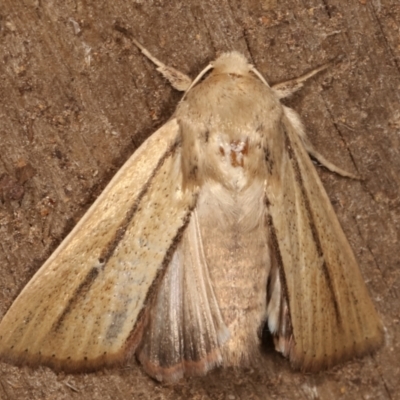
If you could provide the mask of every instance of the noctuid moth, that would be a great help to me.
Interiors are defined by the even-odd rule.
[[[261,75],[241,54],[234,52],[223,54],[202,71],[194,81],[157,60],[133,39],[145,55],[157,64],[159,71],[184,95],[171,119],[146,140],[119,171],[79,223],[24,288],[0,323],[0,358],[11,363],[35,365],[42,364],[67,371],[87,371],[119,363],[135,354],[147,372],[159,381],[174,381],[184,376],[204,374],[216,366],[237,366],[250,364],[260,346],[260,333],[266,323],[273,336],[276,349],[289,359],[294,368],[306,371],[316,371],[377,349],[383,341],[383,328],[368,293],[355,258],[310,158],[308,152],[329,169],[345,176],[353,176],[326,161],[309,143],[297,114],[279,101],[300,88],[306,80],[324,67],[292,81],[270,87]]]

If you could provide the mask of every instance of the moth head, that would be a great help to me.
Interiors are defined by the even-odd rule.
[[[244,56],[238,52],[235,51],[227,53],[224,53],[214,61],[211,64],[216,74],[217,73],[236,74],[241,75],[245,75],[252,71],[254,67],[250,64]]]
[[[269,86],[263,77],[253,65],[249,63],[245,57],[239,52],[233,51],[234,52],[224,53],[219,57],[212,63],[210,65],[216,73],[221,73],[241,75],[247,75],[253,73],[257,77],[267,86]]]
[[[189,87],[186,91],[182,99],[183,100],[188,92],[212,69],[214,74],[225,74],[244,75],[248,75],[251,73],[255,74],[265,85],[269,87],[268,83],[265,80],[260,73],[256,70],[254,66],[248,62],[245,56],[238,52],[234,51],[232,52],[224,53],[202,70],[198,76],[194,79]]]

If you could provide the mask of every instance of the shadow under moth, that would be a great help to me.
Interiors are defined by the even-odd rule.
[[[161,63],[137,42],[131,39],[177,89],[185,92],[171,119],[144,142],[119,171],[82,219],[21,292],[0,323],[0,358],[13,364],[44,365],[70,372],[89,371],[116,364],[136,355],[146,372],[158,380],[171,382],[188,375],[202,375],[216,366],[245,366],[251,363],[259,349],[262,329],[266,325],[273,336],[276,350],[288,357],[293,368],[305,371],[317,371],[356,356],[361,356],[377,349],[383,342],[383,327],[370,298],[355,258],[310,158],[309,153],[329,169],[345,176],[352,176],[329,162],[311,147],[296,112],[280,103],[323,67],[297,79],[270,87],[258,71],[238,52],[225,53],[204,69],[194,81],[180,72]]]

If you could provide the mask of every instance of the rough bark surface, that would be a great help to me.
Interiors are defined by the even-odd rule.
[[[398,0],[205,0],[172,1],[160,0],[104,1],[66,0],[2,0],[0,6],[0,317],[4,314],[23,287],[84,213],[116,171],[149,134],[169,119],[180,97],[156,71],[153,65],[114,27],[116,22],[129,30],[159,59],[193,76],[221,52],[233,49],[243,52],[271,84],[298,76],[330,60],[340,57],[341,61],[308,83],[304,89],[287,103],[300,113],[314,146],[336,164],[365,178],[362,182],[347,180],[320,169],[321,176],[359,262],[372,297],[383,319],[386,331],[385,346],[375,354],[317,374],[304,374],[291,371],[288,362],[274,352],[266,354],[260,366],[251,370],[217,370],[202,378],[186,379],[173,386],[163,386],[149,379],[134,359],[124,367],[77,375],[56,374],[47,368],[29,369],[0,364],[0,399],[296,399],[400,399],[400,264],[399,260],[400,188],[400,4]]]

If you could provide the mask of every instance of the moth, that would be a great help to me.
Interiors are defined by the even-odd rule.
[[[261,333],[266,325],[273,336],[276,350],[288,357],[293,368],[305,371],[317,371],[376,350],[383,342],[383,327],[369,295],[353,253],[310,158],[310,154],[329,169],[345,176],[353,176],[329,162],[315,150],[307,139],[298,115],[279,101],[301,88],[304,82],[325,66],[297,79],[270,87],[260,73],[238,52],[223,53],[193,80],[178,71],[163,64],[133,39],[135,44],[158,66],[158,70],[184,95],[171,119],[144,142],[119,171],[82,219],[21,292],[0,323],[0,359],[14,364],[45,365],[70,372],[89,371],[120,363],[136,355],[146,372],[157,380],[172,382],[185,376],[201,375],[218,366],[249,366],[259,351]]]

